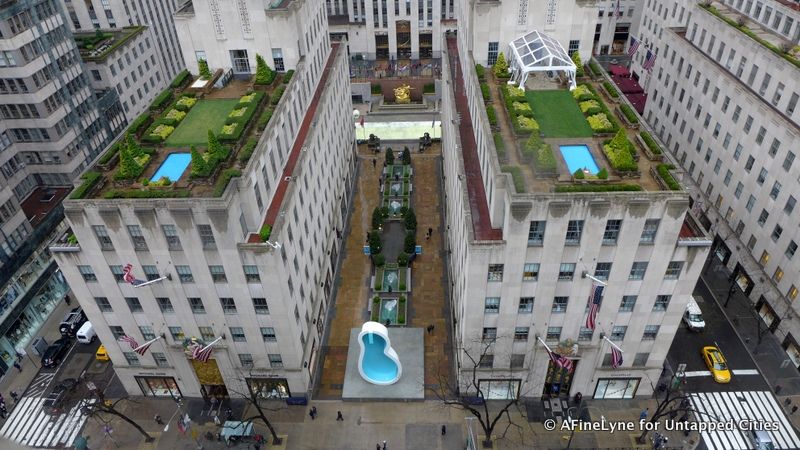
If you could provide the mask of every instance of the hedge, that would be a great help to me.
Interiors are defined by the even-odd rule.
[[[482,81],[485,80],[485,68],[480,64],[476,64],[475,68],[478,79]]]
[[[435,84],[433,83],[426,83],[423,87],[423,93],[426,94],[434,94],[435,92]]]
[[[556,171],[556,160],[552,150],[552,147],[536,135],[532,135],[524,145],[522,151],[522,155],[525,160],[531,162],[536,170],[538,171],[547,173]]]
[[[633,124],[637,124],[639,121],[637,116],[633,109],[628,105],[624,103],[620,105],[620,110],[625,116],[629,123]]]
[[[135,134],[139,132],[143,127],[147,125],[150,119],[150,113],[143,113],[134,120],[131,124],[128,130],[129,133],[133,133]]]
[[[263,131],[266,127],[271,119],[274,112],[273,108],[265,108],[262,112],[258,119],[256,126],[258,131]]]
[[[258,142],[257,138],[250,138],[241,149],[239,153],[238,159],[242,164],[246,164],[252,155]]]
[[[667,185],[670,190],[680,190],[682,189],[680,185],[674,178],[669,171],[675,168],[672,164],[658,164],[656,168],[659,175],[664,181]]]
[[[237,169],[225,169],[221,174],[216,182],[213,194],[216,198],[222,196],[227,186],[232,178],[236,177],[241,176],[241,171]]]
[[[603,150],[607,157],[611,166],[618,171],[638,171],[638,166],[634,159],[634,155],[635,149],[625,134],[624,130],[620,130],[613,139],[603,146]]]
[[[287,71],[283,76],[282,83],[284,84],[288,84],[293,76],[295,72],[295,70],[294,69]]]
[[[646,131],[640,131],[640,136],[647,146],[651,152],[656,155],[661,155],[662,151],[660,147],[656,142],[652,136]]]
[[[480,87],[484,103],[489,103],[491,99],[490,90],[488,84],[484,83],[480,83]]]
[[[493,133],[493,138],[498,157],[505,158],[506,151],[504,142],[502,137],[500,133]]]
[[[579,184],[575,185],[561,185],[555,187],[555,192],[558,193],[583,192],[601,192],[624,191],[641,191],[643,190],[641,186],[632,184]]]
[[[185,69],[179,73],[174,79],[171,83],[170,86],[172,88],[177,88],[181,87],[184,83],[190,76],[190,72],[186,69]]]
[[[286,87],[283,85],[281,85],[273,91],[273,95],[271,97],[271,104],[276,106],[279,102],[281,98],[284,93]]]
[[[265,224],[260,228],[259,233],[259,235],[263,242],[269,241],[268,240],[271,235],[272,227],[270,224],[269,224]]]
[[[102,197],[106,199],[127,198],[185,198],[190,197],[191,193],[188,189],[161,189],[155,188],[153,189],[117,189],[106,192]]]
[[[117,154],[121,146],[120,142],[118,142],[102,155],[98,161],[98,164],[104,165],[108,163],[113,157],[113,156]]]
[[[496,112],[493,106],[487,104],[486,109],[486,110],[490,125],[492,126],[496,126],[497,124],[497,119]]]
[[[149,108],[150,111],[152,111],[160,109],[172,99],[173,95],[172,90],[168,89],[159,94],[159,95],[155,97]]]
[[[83,198],[86,193],[90,191],[102,178],[102,173],[94,171],[88,171],[84,175],[80,177],[84,180],[71,194],[69,198],[72,199],[79,199]]]
[[[250,103],[240,103],[238,107],[246,107],[245,113],[240,116],[228,117],[225,122],[226,126],[236,123],[236,127],[234,128],[232,133],[219,133],[219,141],[236,141],[239,139],[257,110],[265,95],[263,92],[256,92],[250,95],[255,95],[255,98]]]
[[[589,67],[595,76],[601,76],[603,72],[602,68],[594,61],[590,61],[589,63]]]
[[[603,84],[604,87],[612,98],[619,98],[619,93],[612,83],[608,82],[609,81],[604,81]]]
[[[608,108],[591,84],[582,84],[579,86],[585,86],[591,94],[593,98],[597,100],[602,110],[606,115],[608,119],[612,126],[609,132],[615,133],[620,129],[620,124]]]
[[[516,166],[505,165],[501,167],[502,172],[510,173],[512,177],[516,192],[518,193],[522,193],[526,192],[524,178],[520,167]]]

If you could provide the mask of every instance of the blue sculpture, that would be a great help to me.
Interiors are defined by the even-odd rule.
[[[377,385],[391,385],[398,381],[402,373],[402,367],[396,352],[391,346],[387,328],[382,324],[370,321],[363,324],[358,337],[360,352],[358,363],[359,372],[363,379],[370,383]]]

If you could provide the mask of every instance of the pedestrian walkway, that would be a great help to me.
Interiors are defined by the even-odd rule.
[[[85,400],[76,405],[68,411],[52,416],[45,413],[42,408],[45,399],[40,397],[23,397],[14,409],[10,416],[0,429],[0,434],[3,438],[14,442],[32,447],[70,446],[88,418],[80,412]]]

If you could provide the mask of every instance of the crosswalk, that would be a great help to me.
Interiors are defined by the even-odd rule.
[[[772,393],[767,391],[737,391],[731,392],[697,393],[690,395],[696,421],[700,425],[707,424],[711,422],[721,422],[727,424],[734,424],[726,430],[702,431],[701,435],[708,450],[740,450],[752,448],[752,444],[743,429],[746,424],[760,424],[761,427],[770,426],[776,429],[766,431],[771,436],[775,449],[800,449],[800,439],[778,403]]]
[[[0,436],[16,443],[32,447],[70,447],[85,423],[87,417],[81,413],[81,407],[88,403],[96,400],[82,400],[79,404],[57,416],[51,416],[44,413],[42,406],[44,398],[25,396],[16,406],[8,419],[0,430]]]
[[[24,395],[30,397],[43,397],[46,390],[49,385],[52,381],[55,376],[56,372],[39,372],[29,386]]]

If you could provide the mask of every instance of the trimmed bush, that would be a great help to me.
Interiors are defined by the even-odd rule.
[[[262,240],[262,242],[264,242],[268,241],[270,236],[271,236],[272,226],[269,224],[265,224],[260,228],[259,233],[259,235]]]
[[[573,177],[576,179],[585,179],[585,174],[582,169],[578,169],[573,173]]]
[[[609,82],[604,80],[603,85],[606,90],[612,98],[619,98],[619,93],[617,89]]]
[[[171,101],[173,97],[173,93],[171,89],[167,89],[159,94],[159,95],[155,97],[149,108],[150,111],[158,110],[164,107],[167,103]]]
[[[578,87],[585,87],[590,93],[593,99],[597,100],[598,104],[599,104],[602,111],[606,116],[606,119],[611,123],[611,129],[604,131],[594,131],[597,132],[601,132],[616,133],[620,129],[620,125],[612,112],[608,108],[591,84],[583,84]]]
[[[533,112],[530,106],[527,102],[516,102],[516,101],[512,103],[514,109],[514,113],[519,116],[522,116],[532,118],[533,116]]]
[[[593,132],[598,133],[608,133],[614,131],[614,125],[609,119],[606,113],[599,113],[594,115],[587,117],[587,121],[589,124]]]
[[[656,155],[661,155],[662,151],[660,147],[651,135],[646,131],[641,131],[639,134],[642,139],[649,149],[652,154]]]
[[[119,168],[113,177],[118,180],[126,180],[135,179],[141,174],[152,157],[143,151],[136,143],[131,135],[128,135],[125,143],[120,150],[120,161]]]
[[[602,147],[612,167],[618,171],[637,171],[638,167],[633,157],[634,148],[632,143],[628,140],[624,130],[619,130],[613,139]]]
[[[264,59],[260,54],[256,53],[256,72],[254,84],[259,85],[267,85],[271,84],[274,80],[276,76],[276,72],[271,69],[267,64]]]
[[[599,104],[596,100],[588,100],[579,103],[579,107],[585,115],[593,115],[598,113],[602,111],[602,110]]]
[[[501,168],[502,172],[505,172],[511,174],[515,189],[517,193],[524,193],[526,189],[525,190],[525,186],[524,177],[520,168],[521,167],[515,166],[506,165]]]
[[[681,186],[674,178],[669,171],[675,168],[672,164],[657,164],[656,170],[670,190],[681,190]]]
[[[490,90],[488,84],[484,83],[480,83],[480,88],[484,102],[485,103],[489,103],[491,100]]]
[[[150,117],[149,113],[143,113],[134,120],[129,127],[128,132],[136,134],[144,127],[149,123]]]
[[[524,89],[514,86],[505,86],[508,97],[510,101],[515,102],[527,102],[527,98],[526,98]]]
[[[537,135],[532,135],[525,144],[523,151],[523,157],[532,163],[535,169],[540,172],[551,173],[556,171],[556,160],[550,145],[546,143]]]
[[[643,190],[641,186],[633,184],[580,184],[576,185],[560,185],[555,187],[555,192],[559,193],[580,192],[602,192],[625,191],[641,191]]]
[[[175,103],[174,108],[182,111],[186,112],[190,109],[196,104],[197,100],[196,98],[190,96],[184,95]]]
[[[426,83],[423,87],[423,93],[426,94],[434,94],[435,92],[435,83]]]
[[[502,79],[508,78],[512,75],[508,73],[508,64],[505,57],[503,52],[500,52],[497,57],[497,59],[493,67],[493,72],[496,77]]]
[[[190,147],[191,160],[190,165],[191,165],[191,169],[190,173],[192,177],[203,177],[208,176],[211,170],[210,164],[207,161],[206,157],[197,150],[194,145]]]
[[[234,169],[230,168],[223,171],[219,177],[215,185],[214,192],[214,196],[218,197],[222,196],[230,181],[233,178],[241,176],[241,171]]]
[[[288,71],[283,75],[282,83],[284,84],[288,84],[292,78],[296,70],[292,69]]]
[[[609,175],[607,169],[605,168],[601,168],[598,173],[597,175],[598,179],[605,180],[607,179]]]
[[[603,73],[601,66],[594,61],[590,61],[589,63],[589,67],[592,72],[595,76],[601,76]]]
[[[258,142],[258,140],[254,138],[249,138],[245,144],[241,149],[239,153],[238,159],[243,165],[247,163],[252,155]]]
[[[381,253],[382,249],[382,245],[380,232],[376,231],[371,231],[369,234],[368,245],[369,243],[371,255],[377,254]]]
[[[118,142],[109,148],[98,160],[98,164],[104,165],[108,163],[119,151],[122,145],[122,142]]]
[[[385,151],[385,165],[390,166],[394,164],[394,153],[391,147],[387,147]]]
[[[186,69],[182,70],[171,82],[170,87],[174,89],[179,88],[188,80],[190,76],[190,72]]]
[[[376,267],[384,267],[386,262],[385,254],[380,253],[372,255],[372,260]],[[379,291],[382,290],[382,280],[376,280],[376,285],[375,289]]]
[[[517,116],[516,119],[519,129],[522,130],[523,134],[529,134],[534,133],[538,134],[540,127],[538,123],[533,118],[522,116]]]
[[[371,84],[371,94],[374,95],[381,95],[382,93],[382,86],[379,84]]]
[[[625,103],[619,105],[621,111],[628,121],[629,123],[634,124],[638,124],[639,120],[636,114],[632,108]]]
[[[280,85],[279,87],[274,90],[272,95],[271,98],[271,104],[276,106],[279,102],[285,90],[285,85]]]
[[[259,117],[256,126],[257,130],[262,131],[266,128],[273,114],[274,110],[270,108],[265,108]]]
[[[480,64],[476,64],[475,68],[476,72],[477,78],[482,81],[485,80],[485,68]]]
[[[585,73],[583,65],[578,51],[575,51],[571,56],[572,61],[573,61],[576,66],[576,77],[581,77],[585,76]]]
[[[129,198],[187,198],[191,196],[191,192],[187,189],[146,189],[117,189],[106,192],[103,196],[104,199]]]
[[[372,229],[379,229],[383,226],[385,218],[382,209],[379,207],[374,207],[372,215]]]
[[[407,230],[417,230],[417,221],[415,213],[413,208],[408,208],[404,216],[404,225]]]
[[[404,240],[404,249],[405,253],[411,254],[415,252],[416,242],[415,231],[408,231]]]
[[[102,173],[94,171],[90,171],[81,176],[84,181],[70,194],[69,199],[80,199],[84,197],[91,189],[93,189],[102,178]]]
[[[229,115],[223,128],[220,130],[219,139],[226,142],[237,141],[241,137],[258,108],[262,100],[266,95],[262,92],[256,92],[241,97],[240,102],[237,107]]]
[[[494,127],[495,126],[497,125],[497,117],[496,112],[493,106],[487,104],[486,109],[486,110],[488,118],[490,125]]]
[[[506,151],[505,144],[502,137],[500,133],[497,132],[493,133],[493,138],[498,157],[505,158]]]
[[[594,99],[595,97],[586,85],[583,84],[576,87],[572,92],[573,98],[580,102]]]
[[[411,156],[410,149],[406,146],[405,146],[401,155],[401,160],[404,165],[410,165],[411,163]]]
[[[407,267],[409,262],[409,256],[407,253],[403,252],[398,255],[397,261],[399,266],[402,267]],[[404,290],[406,289],[402,289],[400,290]]]
[[[205,80],[209,80],[212,78],[212,74],[209,68],[207,61],[204,59],[200,59],[198,62],[199,78]]]

